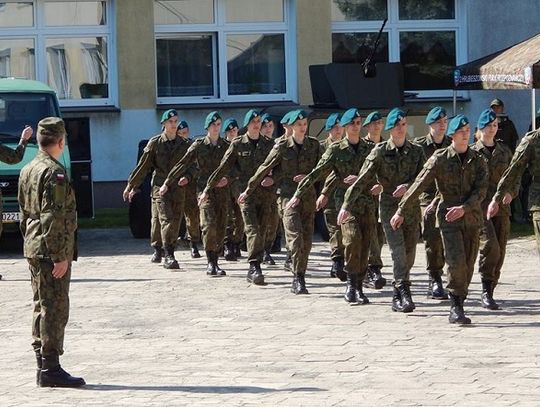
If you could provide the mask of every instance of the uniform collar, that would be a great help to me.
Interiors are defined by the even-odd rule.
[[[398,150],[398,147],[396,146],[391,138],[390,137],[387,141],[386,148],[388,150]],[[409,141],[406,138],[405,141],[402,147],[403,150],[409,150],[411,145]]]

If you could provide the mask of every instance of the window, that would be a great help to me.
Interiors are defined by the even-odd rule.
[[[464,9],[460,2],[455,0],[332,0],[332,36],[333,62],[348,63],[362,63],[372,52],[377,34],[385,17],[388,20],[373,59],[374,62],[401,62],[404,70],[405,89],[411,91],[420,91],[424,96],[446,95],[445,90],[453,89],[453,71],[456,65],[466,60],[465,26]]]
[[[114,101],[112,97],[115,93],[111,88],[110,76],[112,40],[111,16],[112,0],[28,0],[26,1],[8,1],[0,2],[0,75],[22,77],[39,80],[47,84],[55,90],[62,106],[113,105]]]
[[[295,98],[296,86],[292,79],[296,77],[295,67],[294,32],[291,28],[293,7],[290,0],[191,0],[161,1],[155,0],[154,13],[156,36],[157,99],[160,104],[176,103],[233,102],[247,102],[291,100]]]

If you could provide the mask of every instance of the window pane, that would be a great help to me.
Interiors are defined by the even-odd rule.
[[[283,0],[226,0],[226,10],[227,22],[278,22],[284,20]]]
[[[449,89],[453,88],[453,72],[456,62],[456,36],[454,31],[448,31],[444,32],[400,32],[400,42],[401,62],[404,68],[405,84],[405,89],[412,90]]]
[[[156,0],[154,3],[154,18],[155,24],[191,24],[214,23],[214,15],[213,0],[188,0],[160,1]]]
[[[108,72],[107,39],[103,37],[91,37],[87,38],[66,38],[46,39],[48,78],[49,86],[55,89],[60,99],[103,98],[108,98]]]
[[[0,77],[4,76],[9,77],[20,77],[30,79],[35,79],[35,60],[34,43],[33,39],[0,39]]]
[[[399,18],[402,20],[413,20],[436,19],[455,19],[455,0],[399,0]]]
[[[18,2],[12,3],[0,2],[0,27],[4,28],[7,27],[30,27],[34,25],[33,14],[33,6],[32,2]]]
[[[358,21],[383,20],[388,16],[387,5],[387,0],[332,0],[331,7],[332,5],[332,21]]]
[[[63,26],[96,25],[106,25],[106,1],[71,1],[67,2],[44,2],[45,12],[45,24],[49,26]]]
[[[371,54],[374,48],[378,33],[332,33],[332,61],[336,63],[363,63]],[[372,62],[388,62],[389,58],[388,43],[388,33],[382,33],[377,50],[372,59]]]
[[[174,38],[156,39],[158,97],[185,96],[214,96],[213,36],[209,34],[191,34]]]
[[[277,94],[286,93],[285,62],[284,34],[245,34],[241,35],[228,35],[227,40],[227,61],[229,95],[270,94]]]

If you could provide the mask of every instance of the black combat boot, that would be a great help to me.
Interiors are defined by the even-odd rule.
[[[309,294],[309,293],[306,287],[305,280],[305,275],[295,275],[296,283],[294,294],[298,295],[301,294]]]
[[[256,285],[264,285],[264,277],[258,261],[254,261],[250,262],[250,267],[246,278],[248,282],[252,283]]]
[[[464,297],[456,296],[451,293],[449,295],[451,302],[451,306],[450,313],[448,318],[450,323],[452,324],[456,323],[462,325],[466,325],[471,324],[471,319],[465,316],[463,306]]]
[[[166,269],[177,270],[175,269],[180,269],[179,265],[174,255],[174,247],[175,246],[171,245],[165,247],[165,258],[163,263],[163,267]]]
[[[37,366],[36,373],[36,385],[39,386],[40,384],[40,376],[42,368],[42,355],[40,349],[36,349],[38,350],[35,350],[36,362]]]
[[[219,258],[217,252],[213,252],[214,267],[216,272],[217,276],[226,276],[226,274],[225,270],[221,269],[218,262]]]
[[[83,378],[77,377],[73,377],[62,368],[59,363],[58,355],[49,356],[42,356],[42,368],[40,373],[39,382],[39,387],[80,387],[86,384]]]
[[[281,234],[278,230],[278,233],[277,233],[274,241],[270,250],[270,253],[280,253],[281,251]]]
[[[191,257],[194,258],[200,258],[201,256],[199,252],[198,246],[196,242],[190,241]]]
[[[295,274],[294,273],[291,286],[291,290],[290,291],[295,294],[297,294],[298,278],[299,277]]]
[[[398,312],[402,312],[401,298],[401,294],[399,289],[398,288],[394,286],[393,289],[392,308],[393,311]]]
[[[362,279],[358,278],[357,281],[357,288],[356,292],[357,302],[360,304],[369,304],[369,300],[367,296],[363,293]]]
[[[215,266],[214,256],[214,252],[208,251],[206,251],[207,262],[208,262],[206,274],[212,277],[216,277],[218,274],[217,270]]]
[[[343,282],[347,281],[347,274],[345,270],[344,269],[344,261],[343,257],[337,257],[337,258],[333,260],[333,263],[331,271],[331,275],[332,277],[332,272],[334,272],[334,276],[338,278],[339,280]]]
[[[492,281],[482,280],[482,294],[481,298],[482,306],[487,309],[492,310],[499,310],[499,305],[494,301],[493,296],[493,289],[494,289]]]
[[[276,264],[274,260],[271,255],[269,250],[265,250],[264,253],[263,259],[263,263],[269,265],[274,265]]]
[[[242,254],[241,256],[240,244],[238,243],[233,243],[233,249],[235,254],[237,258],[241,258]]]
[[[224,245],[224,256],[225,260],[230,261],[237,261],[237,256],[235,252],[233,243],[231,242],[226,242]]]
[[[352,305],[357,305],[358,303],[357,289],[358,283],[358,276],[357,274],[347,273],[347,283],[346,290],[344,295],[345,301]]]
[[[154,252],[151,258],[151,262],[154,263],[161,263],[162,259],[163,255],[164,257],[164,252],[162,247],[157,245],[152,247],[154,248]]]
[[[366,275],[363,281],[363,286],[367,288],[382,289],[386,284],[386,279],[382,275],[380,266],[368,266],[367,270]]]
[[[405,284],[404,284],[399,287],[399,288],[401,299],[401,312],[408,313],[412,312],[415,308],[415,305],[412,299],[412,298],[409,285]]]
[[[428,297],[439,300],[443,300],[448,299],[448,296],[444,289],[441,274],[442,276],[442,271],[429,271],[429,278]]]
[[[291,255],[289,251],[287,251],[287,255],[284,264],[284,268],[287,272],[288,271],[292,272],[292,259]]]

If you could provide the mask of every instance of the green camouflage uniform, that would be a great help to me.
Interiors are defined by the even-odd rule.
[[[63,354],[64,331],[69,317],[69,289],[72,261],[76,260],[77,254],[76,237],[77,219],[75,195],[66,171],[62,164],[45,152],[39,151],[36,157],[21,170],[18,197],[21,213],[20,227],[24,238],[24,255],[29,264],[34,304],[32,327],[33,345],[35,352],[40,350],[44,357]],[[62,278],[58,279],[52,276],[54,263],[68,261],[68,270]]]
[[[172,167],[183,157],[190,145],[187,140],[177,137],[172,140],[168,140],[164,132],[149,140],[137,165],[128,178],[128,184],[131,189],[137,189],[149,172],[153,171],[151,186],[152,210],[151,245],[156,248],[167,247],[175,247],[179,232],[181,221],[184,214],[185,188],[173,184],[165,196],[160,197],[159,190]],[[188,177],[191,181],[193,175],[189,173]]]
[[[227,144],[222,138],[218,138],[215,146],[208,135],[193,142],[184,156],[174,167],[168,175],[164,183],[169,187],[176,185],[179,179],[189,173],[190,169],[196,164],[198,169],[197,190],[202,193],[211,174],[215,171],[227,150]],[[201,221],[204,247],[207,252],[219,252],[222,247],[225,235],[227,220],[229,193],[229,186],[219,188],[215,188],[208,192],[208,200],[201,205],[200,210],[200,217]]]
[[[309,173],[316,166],[321,154],[321,148],[319,142],[314,137],[305,137],[304,141],[300,148],[294,141],[292,137],[276,143],[265,161],[251,178],[248,183],[246,191],[248,195],[256,191],[262,180],[272,170],[278,192],[280,208],[283,215],[283,223],[286,236],[287,248],[291,255],[293,273],[297,275],[305,275],[309,254],[311,250],[314,227],[314,220],[316,192],[313,187],[295,208],[285,209],[288,203],[295,192],[298,185],[293,179],[296,175]]]
[[[242,192],[246,187],[248,181],[258,168],[262,164],[275,143],[262,136],[256,141],[251,140],[246,134],[232,141],[219,166],[209,178],[204,192],[208,192],[214,188],[221,178],[233,176],[238,177],[238,187]],[[271,214],[271,203],[276,200],[275,186],[267,187],[258,186],[254,193],[247,198],[246,202],[240,205],[247,239],[248,262],[262,262],[263,255],[266,238],[266,230]]]
[[[23,159],[27,143],[27,141],[21,140],[15,150],[14,150],[0,143],[0,161],[10,164],[15,164],[19,162]],[[3,206],[2,205],[2,194],[0,188],[0,237],[2,233],[2,220],[1,222]]]
[[[532,215],[538,250],[540,254],[540,129],[526,134],[523,138],[516,150],[509,167],[504,173],[498,185],[496,193],[493,198],[501,205],[503,196],[508,193],[515,197],[518,193],[522,175],[527,168],[532,176],[532,182],[529,192],[529,204],[528,208]]]
[[[266,253],[270,253],[278,231],[280,224],[281,220],[280,211],[278,210],[279,204],[279,196],[276,195],[276,200],[272,204],[270,208],[271,212],[266,234],[265,251]],[[276,141],[272,138],[265,137],[270,141],[274,142]],[[272,175],[272,173],[269,174]],[[275,193],[278,194],[278,192]]]
[[[197,177],[193,177],[195,178],[185,186],[185,195],[184,216],[186,223],[186,227],[190,241],[194,243],[198,243],[201,241],[200,230],[200,217],[199,208],[197,200]],[[194,142],[190,138],[188,141],[190,145]]]
[[[437,224],[442,234],[445,258],[448,268],[448,282],[447,287],[450,293],[458,297],[467,297],[468,287],[472,277],[479,246],[479,233],[483,223],[483,217],[481,204],[485,197],[488,183],[488,170],[486,162],[482,155],[470,148],[466,152],[462,163],[460,156],[451,146],[444,149],[437,150],[427,162],[423,169],[400,202],[398,213],[407,218],[407,213],[412,209],[417,207],[417,200],[421,193],[435,182],[438,192],[438,204],[436,214]],[[463,217],[453,222],[446,222],[445,217],[449,207],[464,205],[465,213]]]
[[[344,138],[338,143],[333,143],[323,154],[316,167],[298,186],[295,196],[302,200],[304,195],[313,189],[316,182],[331,172],[330,177],[334,178],[325,185],[329,194],[329,201],[334,200],[336,208],[341,208],[347,186],[343,181],[347,177],[358,173],[370,151],[369,145],[360,139],[356,149],[350,144],[348,139]],[[352,216],[341,226],[345,258],[345,269],[347,273],[359,275],[363,279],[367,266],[371,236],[375,221],[373,214],[374,202],[369,191],[371,185],[364,189],[355,202],[351,204],[349,210]]]
[[[510,230],[510,206],[501,204],[497,215],[489,220],[483,217],[483,225],[480,235],[479,270],[482,280],[490,281],[496,286],[499,279],[502,266],[504,262],[506,251],[506,246]],[[492,152],[481,143],[480,139],[471,148],[477,151],[484,156],[487,162],[489,174],[488,183],[488,187],[486,197],[482,203],[482,210],[485,215],[492,196],[496,193],[497,185],[501,178],[504,172],[508,167],[512,158],[512,153],[509,147],[500,142],[495,142],[495,148]]]
[[[390,220],[397,209],[399,198],[395,198],[391,195],[399,185],[405,184],[410,186],[422,168],[425,160],[422,148],[406,140],[402,148],[397,148],[391,139],[380,143],[373,148],[361,170],[358,179],[347,191],[342,209],[347,209],[361,196],[365,195],[365,191],[375,184],[379,184],[384,188],[380,196],[379,211],[379,216],[393,260],[394,286],[410,285],[409,275],[415,259],[416,247],[419,235],[420,209],[417,199],[410,207],[410,212],[401,228],[395,231],[391,227]]]
[[[244,234],[244,227],[241,210],[237,200],[240,194],[243,192],[240,188],[238,176],[233,173],[228,175],[229,185],[229,205],[227,221],[226,241],[236,245],[240,244],[242,242]],[[228,146],[232,143],[225,139],[224,139]]]
[[[422,213],[422,236],[424,241],[426,257],[427,269],[430,272],[442,274],[445,262],[443,245],[440,231],[436,226],[436,216],[435,211],[429,214],[425,214],[425,210],[435,197],[437,192],[434,182],[419,196]],[[436,150],[448,147],[451,143],[451,138],[444,136],[441,144],[436,144],[430,134],[425,135],[427,136],[417,138],[413,142],[423,148],[426,159],[430,158]]]

